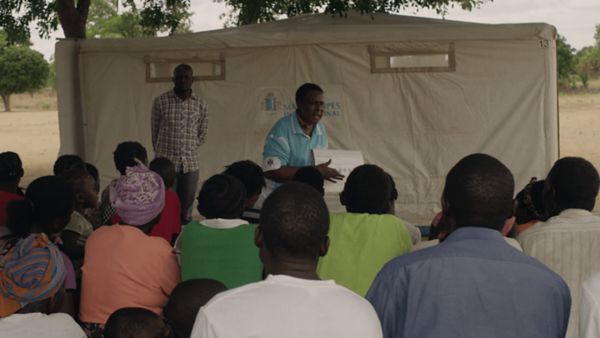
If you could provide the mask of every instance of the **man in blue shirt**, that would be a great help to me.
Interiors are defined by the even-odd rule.
[[[482,154],[474,154],[464,158],[448,172],[442,198],[443,217],[453,230],[447,238],[439,245],[395,258],[384,266],[370,288],[367,298],[374,306],[382,324],[384,337],[415,337],[508,338],[553,338],[564,337],[568,323],[571,300],[568,287],[562,279],[543,264],[511,247],[503,238],[501,231],[506,231],[514,224],[513,207],[514,180],[509,170],[495,158]]]
[[[263,166],[265,177],[278,182],[291,181],[299,168],[313,165],[311,149],[326,149],[328,145],[327,133],[324,126],[320,121],[323,115],[324,102],[323,97],[323,91],[317,84],[305,83],[297,89],[295,98],[297,107],[296,112],[280,119],[269,132],[265,143],[263,156],[264,160]],[[316,166],[323,178],[332,181],[344,178],[337,170],[329,167],[330,161]]]

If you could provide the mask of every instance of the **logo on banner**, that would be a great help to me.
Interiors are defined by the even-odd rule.
[[[263,110],[267,112],[274,112],[278,111],[278,106],[279,108],[280,103],[277,99],[274,93],[270,92],[268,93],[267,93],[263,101]]]

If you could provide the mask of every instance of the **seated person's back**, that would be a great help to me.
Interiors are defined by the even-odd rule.
[[[228,289],[260,280],[262,276],[262,264],[258,256],[258,251],[253,242],[256,225],[250,224],[241,219],[246,198],[244,185],[235,177],[223,174],[211,176],[203,185],[198,196],[198,212],[207,219],[200,222],[194,221],[186,225],[176,245],[181,252],[182,279],[209,278],[221,281]]]
[[[160,175],[165,185],[165,207],[164,207],[159,220],[150,233],[151,236],[158,236],[163,238],[172,244],[181,232],[181,204],[179,198],[175,192],[170,190],[175,185],[176,173],[174,164],[168,158],[159,157],[151,161],[148,168]]]
[[[365,300],[344,287],[336,285],[334,281],[320,281],[316,273],[316,266],[319,255],[326,255],[328,243],[327,234],[329,221],[327,208],[321,196],[312,188],[303,184],[294,183],[281,186],[269,196],[263,206],[260,226],[256,236],[256,243],[260,248],[260,255],[268,275],[266,280],[244,286],[218,294],[205,306],[201,308],[195,322],[191,337],[286,337],[290,338],[301,337],[381,337],[380,325],[372,308]]]
[[[33,338],[44,337],[55,338],[86,338],[84,333],[71,316],[64,313],[59,313],[65,292],[64,287],[66,272],[61,254],[57,247],[50,243],[46,234],[34,234],[19,240],[3,259],[4,264],[2,280],[0,284],[0,337],[10,337]]]
[[[392,178],[379,167],[374,165],[363,165],[354,169],[349,176],[340,197],[341,203],[346,206],[347,213],[331,214],[329,236],[331,240],[328,254],[320,259],[317,271],[320,277],[324,279],[332,279],[362,296],[366,294],[373,280],[383,265],[393,258],[409,252],[412,246],[410,237],[403,222],[393,214],[393,203],[397,197]]]
[[[579,337],[578,331],[579,309],[581,284],[595,273],[600,272],[600,260],[593,258],[600,256],[600,218],[591,213],[594,207],[600,180],[597,171],[592,164],[581,158],[568,157],[558,160],[554,165],[547,176],[544,198],[549,219],[544,222],[539,222],[520,235],[518,239],[523,248],[524,252],[539,260],[564,278],[569,286],[573,300],[567,337],[574,338]]]
[[[85,260],[82,269],[82,287],[80,317],[83,323],[103,325],[111,313],[122,307],[143,307],[160,315],[171,291],[180,282],[180,272],[170,244],[162,238],[148,235],[156,222],[164,205],[164,185],[161,177],[140,164],[134,167],[128,167],[126,174],[118,179],[110,189],[110,201],[122,221],[121,224],[100,227],[90,236],[86,244]]]
[[[563,337],[567,327],[570,305],[569,289],[560,277],[542,264],[507,244],[501,233],[514,225],[513,204],[514,181],[511,173],[502,163],[489,155],[475,154],[464,158],[450,170],[447,176],[442,198],[444,221],[450,224],[450,233],[441,244],[398,257],[386,264],[373,283],[367,295],[379,315],[385,337],[430,337],[493,338],[497,337],[530,338]]]

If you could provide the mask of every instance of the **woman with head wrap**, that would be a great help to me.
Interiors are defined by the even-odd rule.
[[[219,174],[211,177],[203,184],[197,199],[199,213],[206,218],[200,222],[194,221],[186,225],[176,244],[177,249],[181,251],[182,279],[209,278],[221,281],[227,288],[232,288],[261,280],[263,267],[258,254],[258,249],[254,244],[254,236],[256,225],[241,219],[246,199],[246,192],[243,183],[236,178],[226,174]]]
[[[4,267],[0,275],[0,337],[85,337],[84,333],[69,314],[58,313],[64,295],[65,267],[61,253],[56,246],[49,242],[46,234],[35,234],[19,240],[3,258]]]
[[[164,205],[165,190],[163,181],[159,175],[149,170],[139,162],[137,166],[127,167],[126,173],[115,181],[110,187],[110,202],[121,220],[120,224],[100,227],[88,239],[85,249],[85,257],[82,269],[82,286],[80,318],[89,330],[97,330],[103,326],[112,312],[123,307],[141,307],[160,314],[172,290],[180,282],[180,270],[171,246],[165,239],[148,235],[158,220]]]
[[[530,228],[538,222],[547,220],[544,205],[543,195],[545,183],[545,180],[538,180],[534,177],[515,197],[515,214],[517,230],[517,235],[518,235]]]
[[[50,238],[57,237],[69,222],[73,207],[73,191],[65,179],[57,176],[44,176],[36,179],[30,183],[25,194],[25,200],[10,201],[7,210],[7,227],[11,234],[4,237],[5,240],[0,250],[0,256],[6,254],[17,242],[33,233],[43,233]],[[65,286],[66,292],[61,311],[69,314],[74,317],[76,313],[74,300],[77,287],[75,270],[71,261],[65,254],[61,252],[66,271],[66,277]]]

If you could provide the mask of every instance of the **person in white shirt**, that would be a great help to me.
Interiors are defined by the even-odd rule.
[[[600,273],[597,273],[584,282],[581,289],[581,298],[579,318],[579,338],[595,338],[600,337]]]
[[[547,214],[550,218],[544,222],[539,222],[520,234],[518,238],[524,252],[539,260],[561,276],[568,284],[572,297],[572,303],[570,320],[566,337],[571,338],[579,337],[578,329],[581,287],[582,283],[595,273],[600,272],[600,260],[596,259],[600,254],[600,217],[596,216],[591,213],[594,207],[600,184],[600,178],[598,172],[591,163],[582,158],[572,157],[566,157],[557,161],[549,172],[544,190],[544,202]]]
[[[192,338],[286,337],[291,338],[317,337],[373,338],[382,337],[381,326],[372,306],[364,299],[331,280],[323,281],[317,277],[316,268],[319,257],[326,254],[328,247],[329,216],[327,206],[317,191],[311,187],[300,183],[291,183],[278,188],[268,197],[263,206],[260,225],[256,232],[255,243],[260,249],[260,257],[265,266],[266,280],[227,291],[217,295],[199,311],[191,334]]]

